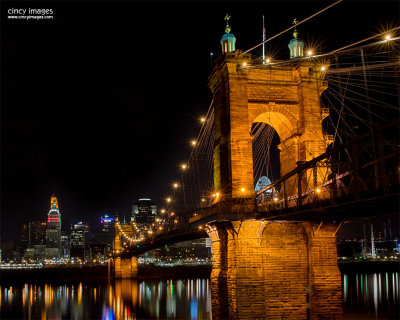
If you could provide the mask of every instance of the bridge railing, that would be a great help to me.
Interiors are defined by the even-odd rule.
[[[361,194],[374,192],[381,194],[386,194],[399,185],[399,175],[400,171],[399,160],[398,138],[392,139],[398,136],[398,118],[379,128],[354,138],[346,145],[328,148],[327,152],[307,162],[298,162],[296,168],[256,193],[256,197],[259,207],[263,211],[267,211],[292,208],[307,205],[317,205],[326,200],[331,200],[341,197],[351,197],[357,200]]]

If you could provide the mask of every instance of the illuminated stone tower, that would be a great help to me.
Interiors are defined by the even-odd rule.
[[[46,240],[46,250],[45,255],[47,259],[60,258],[61,244],[61,215],[59,209],[57,198],[52,194],[50,204],[50,209],[48,215],[47,221]]]

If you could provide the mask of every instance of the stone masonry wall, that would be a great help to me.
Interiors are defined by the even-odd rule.
[[[224,236],[213,242],[212,300],[213,306],[213,318],[218,319],[340,319],[342,314],[341,303],[341,278],[337,263],[335,225],[321,225],[304,222],[290,222],[232,221],[214,226],[219,233],[224,232]],[[221,284],[226,276],[226,287]],[[226,265],[222,261],[226,256]],[[227,306],[221,309],[221,303]]]

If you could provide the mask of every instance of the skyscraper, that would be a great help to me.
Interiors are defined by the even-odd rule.
[[[59,209],[57,198],[53,195],[51,198],[50,206],[50,210],[48,214],[46,234],[46,248],[45,255],[47,259],[57,258],[56,259],[60,258],[61,244],[61,215]]]
[[[46,222],[42,221],[33,221],[28,224],[29,229],[29,245],[38,245],[45,244],[46,242],[46,234],[47,226]]]
[[[140,231],[143,231],[145,227],[149,227],[155,221],[155,217],[157,213],[157,206],[148,198],[142,198],[138,200],[138,202],[133,205],[132,212],[132,216],[131,220],[136,222],[137,226]]]
[[[105,213],[104,217],[101,217],[102,232],[113,232],[114,230],[114,218],[111,217],[106,214]]]
[[[90,230],[89,225],[85,224],[82,222],[78,222],[78,223],[74,225],[73,229],[71,230],[70,239],[70,257],[72,260],[76,259],[81,259],[83,262],[85,259],[85,249],[89,249],[89,240],[88,242],[89,230]]]

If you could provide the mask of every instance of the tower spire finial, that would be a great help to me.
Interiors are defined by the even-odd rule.
[[[299,36],[298,35],[297,27],[295,27],[294,30],[293,35],[295,39]],[[295,25],[297,25],[298,22],[297,19],[294,19],[292,24]]]
[[[224,18],[225,21],[226,19],[227,23],[225,28],[225,32],[228,33],[230,33],[231,29],[231,27],[229,25],[229,19],[232,17],[228,15],[230,14],[226,14]]]

